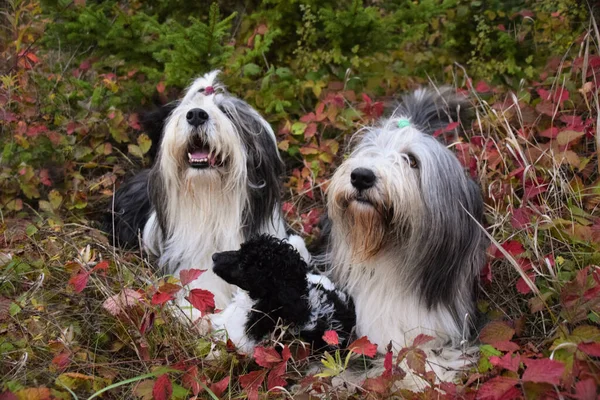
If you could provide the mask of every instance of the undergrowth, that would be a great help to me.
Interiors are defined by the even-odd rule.
[[[218,398],[314,395],[336,398],[387,398],[393,395],[414,398],[596,398],[600,381],[600,213],[599,117],[600,37],[597,25],[586,8],[571,0],[521,2],[446,0],[364,2],[360,1],[245,2],[225,1],[211,5],[157,0],[91,2],[13,0],[3,3],[0,28],[0,314],[0,399],[91,398]],[[328,355],[311,355],[299,340],[282,344],[277,336],[249,356],[178,321],[167,302],[177,290],[187,290],[185,283],[155,274],[142,253],[115,249],[94,222],[107,209],[117,184],[147,164],[151,142],[138,123],[137,112],[176,98],[190,78],[217,67],[232,92],[248,101],[273,124],[287,169],[284,210],[291,227],[310,241],[316,236],[329,177],[346,152],[352,133],[386,113],[400,92],[430,81],[452,85],[472,98],[475,119],[460,136],[437,132],[456,153],[466,170],[482,187],[486,203],[486,229],[493,241],[479,287],[478,308],[488,321],[479,334],[480,361],[460,382],[439,384],[425,372],[421,338],[399,355],[386,356],[386,373],[357,385],[340,383],[347,362],[367,365],[373,349],[366,339]],[[398,390],[392,383],[405,372],[399,366],[402,360],[427,383],[420,394]],[[315,376],[307,366],[322,362],[321,374]]]

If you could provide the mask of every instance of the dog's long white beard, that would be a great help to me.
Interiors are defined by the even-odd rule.
[[[167,209],[167,230],[170,236],[163,238],[155,211],[151,216],[144,230],[144,243],[148,249],[159,256],[158,263],[160,267],[168,266],[175,271],[175,275],[179,276],[179,270],[193,268],[206,270],[199,278],[189,284],[189,289],[201,288],[211,291],[215,296],[215,306],[221,310],[229,303],[232,293],[231,287],[212,272],[212,253],[238,248],[243,240],[241,231],[246,194],[245,185],[227,185],[216,172],[212,171],[205,174],[186,179],[180,188],[167,184],[165,189],[169,194],[166,198],[167,204],[161,205]],[[193,321],[201,315],[185,301],[186,291],[179,294],[179,304],[185,312]]]

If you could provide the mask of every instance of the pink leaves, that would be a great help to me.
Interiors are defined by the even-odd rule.
[[[195,269],[189,269],[185,270],[181,270],[180,273],[180,277],[181,285],[184,286],[188,285],[191,282],[195,280],[201,276],[204,272],[207,272],[205,270]]]
[[[339,344],[339,338],[337,332],[333,330],[330,330],[326,331],[322,338],[328,345],[334,346],[338,346]]]
[[[139,302],[142,297],[140,293],[134,290],[128,288],[124,288],[119,294],[111,296],[104,301],[103,306],[104,309],[114,316],[127,312],[127,309],[134,306]]]

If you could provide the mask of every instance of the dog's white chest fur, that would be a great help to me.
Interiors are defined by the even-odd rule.
[[[391,340],[394,349],[398,350],[403,347],[412,345],[414,338],[420,334],[425,334],[436,338],[427,345],[434,347],[442,346],[453,337],[460,336],[455,321],[446,309],[440,310],[436,309],[428,310],[417,297],[415,292],[403,287],[393,272],[399,266],[390,264],[394,261],[383,258],[372,262],[368,265],[354,265],[350,268],[358,272],[352,274],[348,283],[349,293],[354,300],[356,309],[357,321],[356,331],[358,336],[367,336],[370,341],[377,344],[379,352],[385,353],[387,346]]]
[[[247,336],[246,331],[246,325],[252,309],[255,303],[244,290],[236,288],[231,304],[220,313],[210,315],[211,328],[216,333],[227,337],[235,344],[239,351],[248,354],[252,352],[256,344],[254,340]]]

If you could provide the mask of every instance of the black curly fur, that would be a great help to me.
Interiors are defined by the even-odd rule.
[[[347,341],[355,324],[355,310],[351,299],[337,290],[328,290],[321,286],[309,282],[307,276],[309,269],[306,263],[292,245],[269,235],[259,235],[242,244],[240,250],[217,253],[213,254],[214,272],[224,280],[239,287],[247,292],[251,299],[256,301],[246,326],[247,335],[258,342],[275,330],[278,321],[296,328],[301,338],[312,344],[313,349],[322,349],[327,345],[322,339],[324,332],[331,329],[333,319],[341,325],[343,329],[337,329],[339,336]],[[320,307],[332,304],[334,311],[329,319],[322,316],[314,320],[314,307],[309,300],[310,290],[318,290]],[[307,329],[312,323],[316,326]]]

